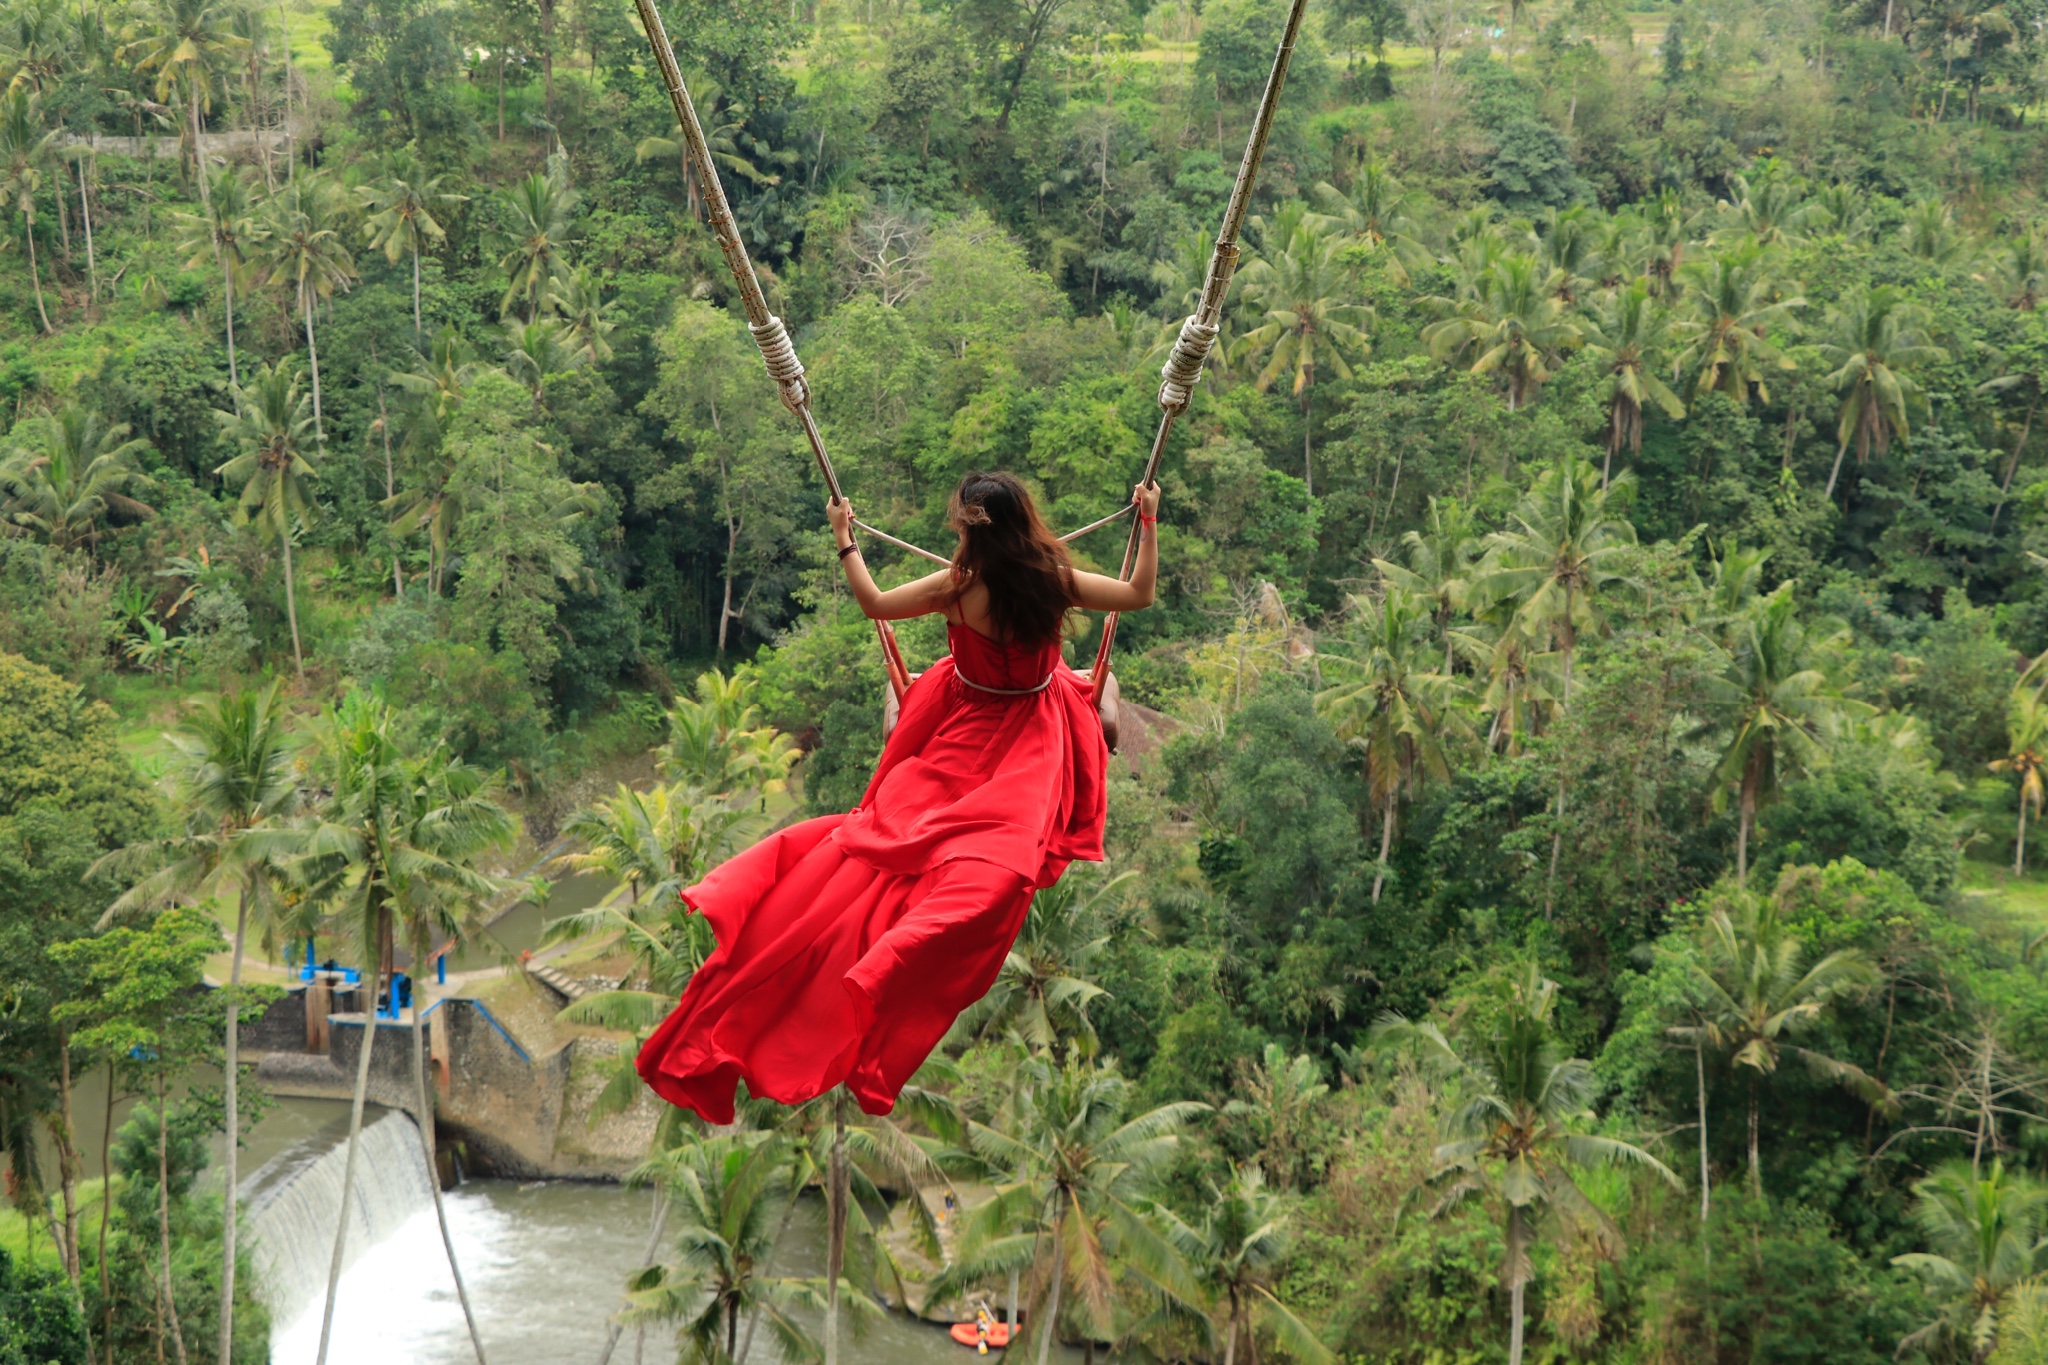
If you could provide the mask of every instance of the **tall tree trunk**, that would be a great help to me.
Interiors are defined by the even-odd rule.
[[[103,1308],[103,1327],[102,1340],[107,1352],[105,1365],[115,1365],[113,1338],[113,1302],[107,1253],[107,1243],[113,1187],[110,1159],[110,1152],[117,1085],[117,1074],[114,1062],[110,1059],[107,1064],[107,1086],[102,1126],[100,1212],[97,1245],[98,1276]]]
[[[233,275],[229,256],[224,244],[216,242],[223,272],[224,286],[225,333],[230,370],[231,384],[239,385],[234,324],[234,304]]]
[[[295,181],[296,154],[295,133],[292,106],[292,94],[295,81],[295,73],[291,58],[291,44],[287,13],[281,0],[279,8],[285,70],[284,105],[284,121],[288,157],[287,172],[288,183]]]
[[[58,1082],[60,1087],[58,1111],[47,1123],[58,1158],[61,1207],[63,1211],[63,1232],[59,1249],[65,1274],[71,1284],[75,1297],[79,1296],[82,1267],[79,1249],[79,1213],[77,1205],[77,1188],[79,1167],[73,1114],[69,1034],[67,1029],[60,1033]],[[81,1318],[84,1306],[80,1298]]]
[[[544,83],[544,102],[546,118],[551,126],[555,121],[553,70],[553,40],[555,21],[555,0],[539,0],[539,7],[542,42],[542,56]]]
[[[650,1221],[650,1234],[642,1260],[642,1265],[652,1265],[655,1261],[664,1234],[669,1208],[669,1201],[664,1191],[657,1186],[654,1191],[654,1203]],[[596,1365],[608,1365],[623,1331],[623,1325],[615,1322],[611,1326],[606,1345]]]
[[[425,1033],[423,1000],[419,983],[415,981],[413,990],[411,1032],[413,1063],[420,1134],[428,1168],[434,1208],[450,1271],[478,1365],[487,1365],[486,1356],[449,1230],[439,1175],[435,1135],[435,1105],[428,1086],[425,1062]],[[415,964],[426,961],[428,955],[422,951],[414,953]]]
[[[1568,780],[1561,761],[1556,806],[1556,820],[1546,889],[1545,918],[1550,920],[1554,907],[1554,890],[1561,859],[1561,850],[1566,808]],[[1573,675],[1575,643],[1568,632],[1563,651],[1563,685],[1559,710],[1561,716],[1569,709]],[[1567,590],[1566,599],[1566,618],[1569,623],[1571,605],[1570,594]]]
[[[93,311],[96,315],[98,293],[94,239],[91,215],[89,186],[92,162],[89,150],[88,155],[80,164],[80,186],[81,212],[88,260],[89,302]]]
[[[1389,793],[1384,809],[1379,857],[1376,867],[1372,893],[1372,903],[1378,905],[1380,898],[1394,830],[1396,803],[1394,795]]]
[[[192,129],[193,173],[198,182],[199,196],[203,207],[210,208],[210,189],[207,183],[204,154],[201,143],[202,131],[196,87],[196,74],[188,83],[187,105]]]
[[[33,234],[34,220],[32,211],[25,216],[25,231],[24,235],[31,272],[32,284],[43,331],[47,335],[54,335],[54,330],[49,321],[41,289]]]
[[[1748,1163],[1753,1194],[1760,1196],[1762,1192],[1759,1153],[1758,1128],[1758,1099],[1756,1075],[1752,1071],[1748,1085]]]
[[[313,299],[309,296],[304,299],[304,327],[308,344],[312,403],[316,440],[316,444],[324,454],[325,441],[322,414],[322,392],[317,347],[315,341]]]
[[[421,301],[420,260],[417,244],[412,247],[412,285],[416,338],[416,342],[423,339],[423,327]]]
[[[291,530],[287,519],[287,524],[280,533],[283,549],[284,572],[288,617],[293,643],[295,664],[300,685],[304,685],[305,677],[301,644],[295,604],[294,571],[291,547]]]
[[[1037,1365],[1049,1365],[1059,1311],[1064,1278],[1063,1257],[1063,1228],[1066,1209],[1063,1202],[1056,1209],[1051,1236],[1051,1272],[1045,1321],[1040,1327]]]
[[[2024,875],[2024,861],[2027,808],[2027,800],[2023,789],[2019,807],[2018,828],[2015,847],[2014,870],[2015,877]]]
[[[1019,1273],[1015,1268],[1010,1271],[1005,1323],[1007,1330],[1007,1340],[1014,1341],[1016,1338],[1018,1323]]]
[[[223,1034],[224,1120],[223,1256],[219,1312],[218,1365],[232,1365],[233,1322],[238,1212],[238,1149],[240,1140],[238,1098],[239,991],[252,889],[245,876],[239,893]]]
[[[1511,1286],[1510,1295],[1511,1329],[1509,1346],[1508,1365],[1521,1365],[1524,1350],[1526,1279],[1519,1279]]]
[[[385,392],[381,383],[378,388],[379,418],[379,429],[382,439],[387,504],[395,495],[395,481]],[[404,580],[400,563],[400,551],[395,537],[392,543],[392,562],[395,596],[402,598],[404,591]]]
[[[376,1034],[376,1007],[381,975],[381,955],[370,969],[363,1002],[363,1034],[354,1086],[339,1211],[326,1288],[316,1365],[327,1365],[339,1279],[345,1263],[347,1233],[352,1204],[363,1114],[373,1047]],[[384,930],[383,917],[387,912],[379,911],[378,940],[382,940]]]
[[[187,1365],[187,1355],[175,1301],[172,1277],[172,1246],[168,1200],[168,1112],[166,1078],[161,1065],[157,1073],[157,1088],[159,1137],[157,1143],[159,1186],[158,1206],[161,1266],[161,1295],[178,1365]]]
[[[1312,387],[1304,389],[1303,413],[1304,421],[1304,482],[1307,495],[1312,498],[1314,494],[1312,466]]]
[[[1995,504],[1990,524],[1991,530],[1995,531],[2019,463],[2031,431],[2031,425],[2042,395],[2037,391],[2031,401],[2012,455],[2002,479],[1998,500]]]
[[[756,1274],[757,1280],[764,1281],[772,1276],[774,1264],[801,1194],[800,1185],[786,1203],[768,1250]],[[748,1316],[746,1328],[740,1340],[732,1365],[746,1365],[763,1310],[758,1306]]]
[[[1848,445],[1846,441],[1839,445],[1837,454],[1833,463],[1829,479],[1824,494],[1824,499],[1831,500],[1836,487],[1843,461]]]
[[[1700,1218],[1703,1228],[1710,1215],[1710,1198],[1707,1090],[1704,1069],[1703,1050],[1697,1043],[1695,1047],[1696,1061],[1700,1203]]]
[[[825,1324],[824,1365],[839,1365],[840,1282],[843,1272],[847,1220],[848,1180],[845,1145],[845,1117],[846,1091],[843,1085],[834,1092],[833,1103],[834,1134],[828,1165],[828,1225],[827,1270],[828,1286]]]
[[[1749,774],[1745,774],[1739,798],[1737,857],[1738,885],[1746,885],[1748,843],[1756,812],[1756,784]]]

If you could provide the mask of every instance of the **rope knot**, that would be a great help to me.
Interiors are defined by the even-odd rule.
[[[805,379],[805,371],[781,318],[772,314],[764,325],[749,324],[749,328],[763,357],[769,376],[780,385],[782,401],[793,413],[807,405],[810,397]]]
[[[1193,386],[1200,381],[1203,367],[1218,335],[1218,326],[1201,323],[1195,315],[1186,319],[1161,371],[1163,379],[1158,401],[1162,407],[1176,412],[1185,410],[1191,400]]]

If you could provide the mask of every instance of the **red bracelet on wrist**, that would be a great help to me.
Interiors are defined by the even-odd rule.
[[[1141,523],[1147,525],[1156,525],[1158,521],[1158,517],[1156,514],[1148,515],[1141,511],[1138,515]]]

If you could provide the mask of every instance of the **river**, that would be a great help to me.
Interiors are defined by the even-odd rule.
[[[509,1181],[474,1181],[446,1196],[450,1227],[490,1358],[520,1365],[593,1365],[605,1341],[608,1314],[617,1306],[624,1277],[636,1267],[645,1242],[650,1196],[610,1186],[560,1182],[523,1186]],[[473,1360],[430,1207],[420,1210],[349,1269],[340,1284],[332,1365],[466,1365]],[[845,1344],[840,1358],[849,1365],[965,1365],[974,1355],[952,1342],[942,1328],[892,1314]],[[824,1225],[820,1201],[807,1199],[794,1218],[777,1271],[800,1275],[822,1274]],[[273,1365],[309,1365],[316,1356],[321,1304],[313,1302],[292,1322],[278,1324],[273,1339]],[[642,1365],[675,1359],[670,1329],[649,1329]],[[636,1357],[634,1332],[626,1332],[613,1365],[629,1365]],[[767,1335],[757,1337],[752,1358],[764,1365],[778,1358]],[[1066,1365],[1081,1361],[1079,1351],[1059,1350],[1054,1358]]]

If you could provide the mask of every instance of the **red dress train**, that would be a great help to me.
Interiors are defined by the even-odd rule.
[[[638,1073],[662,1097],[714,1123],[731,1123],[738,1080],[755,1096],[796,1105],[845,1081],[865,1112],[883,1115],[962,1010],[989,990],[1019,932],[1033,892],[1055,883],[1070,861],[1102,859],[1107,752],[1088,684],[1063,663],[1057,642],[1040,647],[1002,646],[963,625],[951,625],[951,657],[941,659],[913,685],[864,798],[851,814],[812,819],[783,830],[719,866],[682,896],[710,922],[719,946],[689,983],[679,1004],[638,1053]]]

